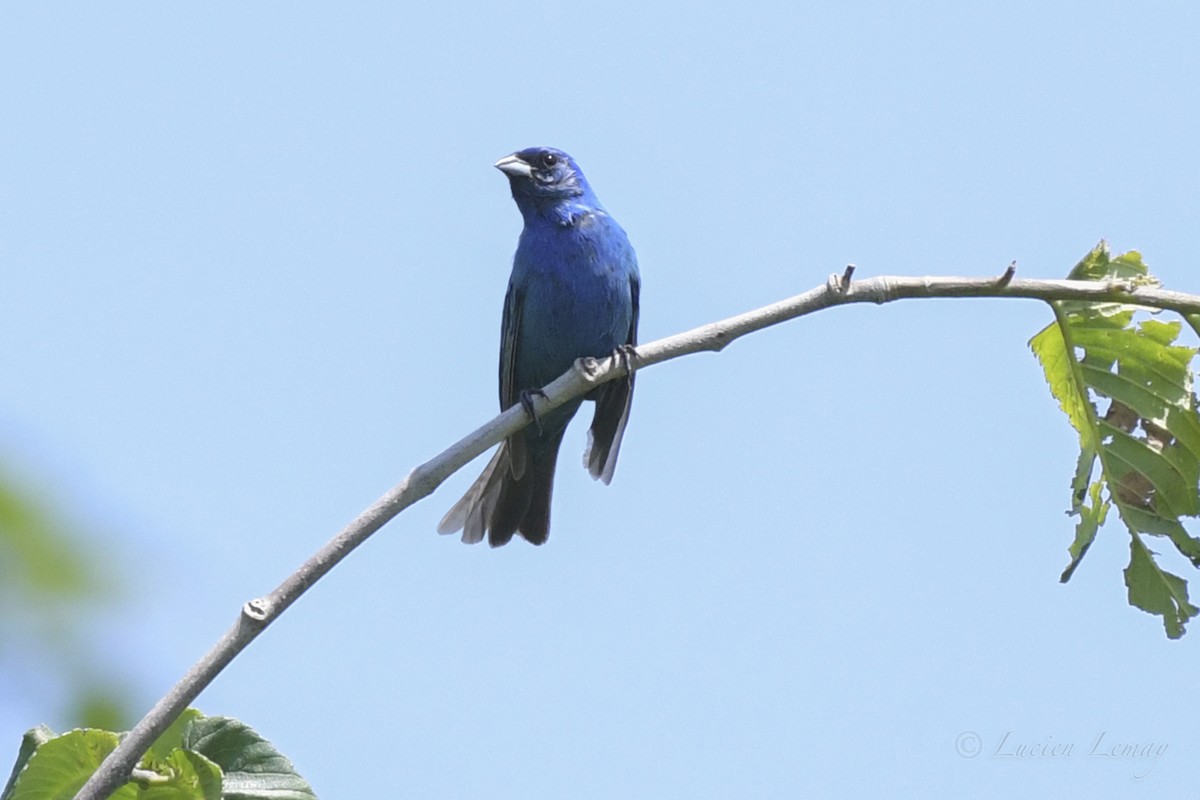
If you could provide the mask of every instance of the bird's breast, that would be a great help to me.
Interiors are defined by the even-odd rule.
[[[628,340],[632,323],[631,275],[637,264],[622,230],[616,236],[602,224],[593,224],[528,236],[523,235],[514,262],[514,281],[524,293],[518,361],[518,381],[523,387],[540,386],[561,374],[578,358],[585,356],[603,357]]]

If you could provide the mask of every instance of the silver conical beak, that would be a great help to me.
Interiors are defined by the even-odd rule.
[[[493,166],[511,177],[530,177],[532,173],[531,165],[514,153],[498,160]]]

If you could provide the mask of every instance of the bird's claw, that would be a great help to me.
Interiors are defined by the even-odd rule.
[[[626,372],[628,376],[632,376],[637,358],[636,347],[631,344],[621,344],[613,351],[612,358],[619,362]]]
[[[534,396],[539,396],[544,399],[547,397],[545,393],[541,388],[535,389],[528,389],[520,391],[519,400],[522,407],[537,428],[539,435],[543,433],[540,417],[535,410],[533,400]]]

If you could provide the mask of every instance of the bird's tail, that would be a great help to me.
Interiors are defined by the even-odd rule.
[[[482,541],[500,492],[500,485],[505,475],[511,471],[508,444],[504,442],[480,475],[463,496],[445,515],[436,527],[439,534],[451,534],[463,530],[462,542],[473,544]]]
[[[548,539],[551,499],[556,461],[563,434],[561,430],[557,435],[528,454],[521,476],[514,475],[511,443],[507,441],[503,443],[481,474],[464,495],[446,514],[436,528],[440,534],[449,534],[462,530],[462,542],[474,544],[482,541],[486,532],[490,546],[497,547],[508,543],[516,533],[534,545],[541,545]]]

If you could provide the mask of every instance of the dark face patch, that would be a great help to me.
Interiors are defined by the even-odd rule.
[[[528,185],[519,187],[527,193],[536,197],[557,198],[578,196],[583,193],[574,163],[566,153],[552,148],[538,147],[521,151],[515,154],[530,166],[532,173],[530,178],[514,178],[514,187],[520,182]]]

